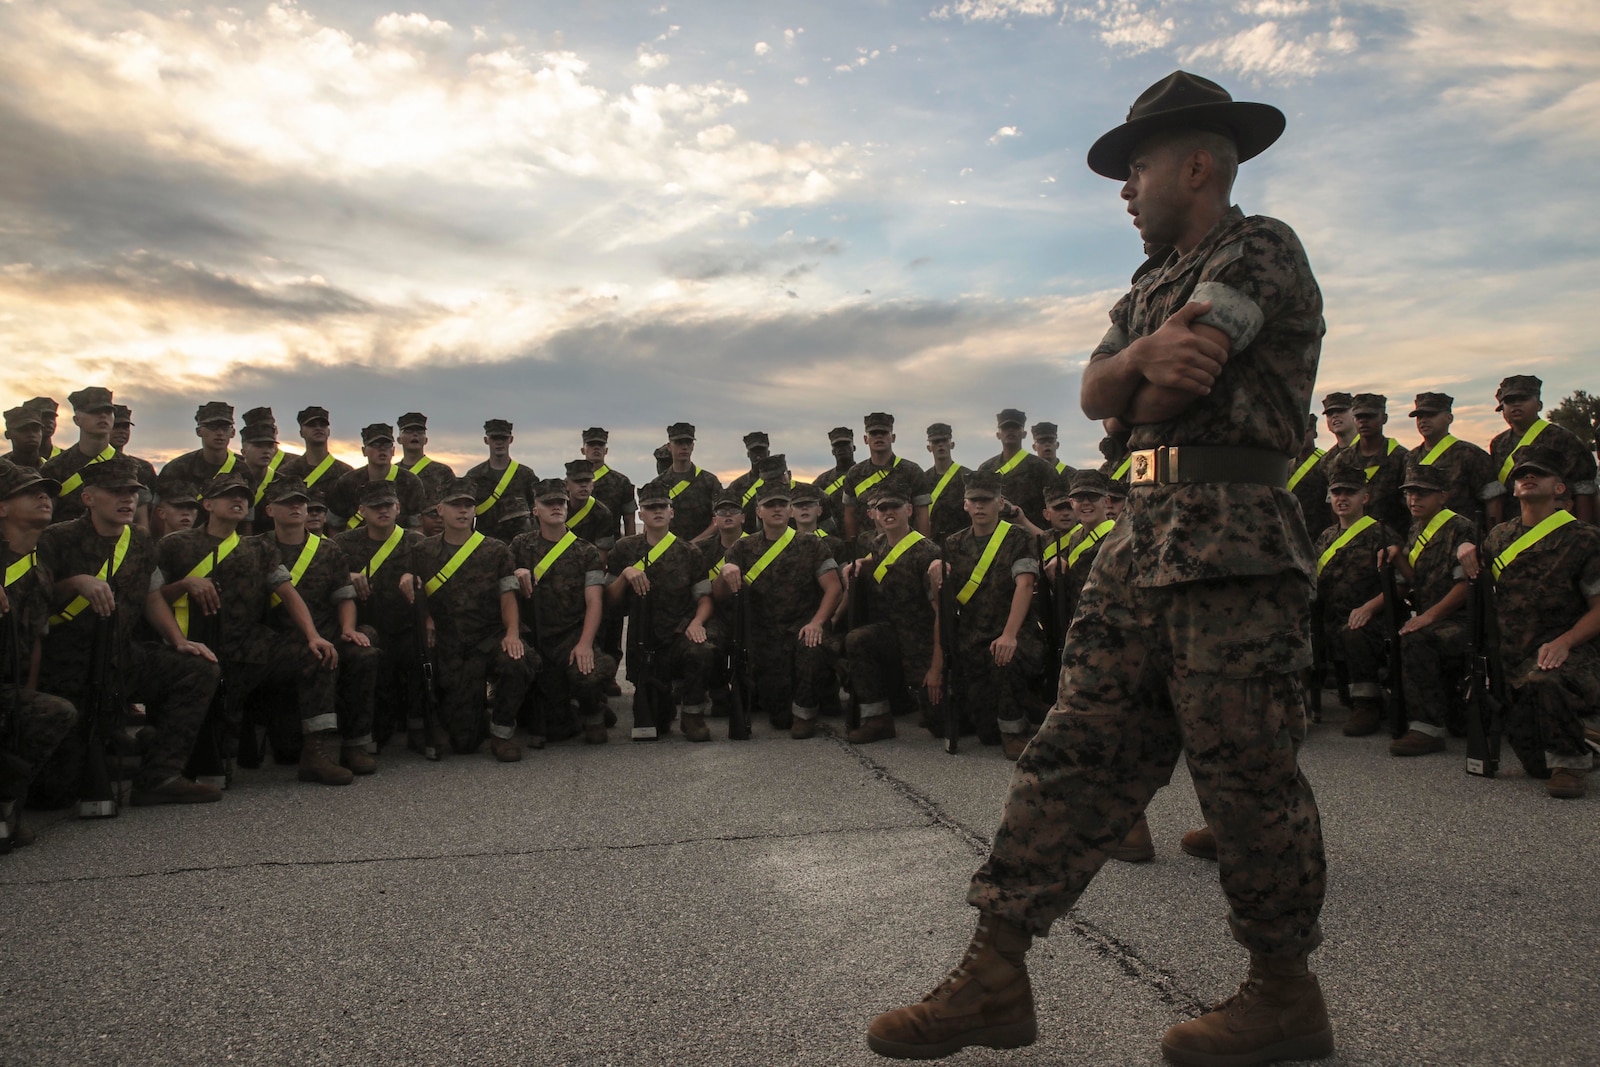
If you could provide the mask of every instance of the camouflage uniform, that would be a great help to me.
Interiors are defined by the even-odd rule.
[[[1369,498],[1365,512],[1394,531],[1408,528],[1410,516],[1401,488],[1409,450],[1392,438],[1384,436],[1378,453],[1370,456],[1364,453],[1364,441],[1358,436],[1347,451],[1347,455],[1364,468]],[[1386,414],[1387,398],[1380,394],[1356,394],[1352,404],[1352,412],[1359,418],[1363,413]]]
[[[1316,534],[1334,522],[1333,515],[1328,498],[1328,485],[1326,471],[1322,464],[1327,451],[1313,446],[1309,451],[1303,451],[1290,463],[1290,477],[1287,487],[1299,502],[1308,536]],[[1315,415],[1310,415],[1310,429],[1315,431],[1317,419]]]
[[[1057,705],[1019,760],[992,855],[974,878],[968,902],[1041,935],[1069,909],[1169,775],[1179,753],[1185,754],[1207,824],[1214,830],[1233,935],[1255,953],[1302,957],[1319,943],[1325,865],[1316,802],[1295,758],[1305,718],[1300,671],[1309,665],[1308,614],[1312,560],[1295,498],[1284,489],[1246,482],[1140,483],[1096,560],[1069,633]],[[1212,300],[1213,310],[1201,318],[1229,335],[1233,351],[1212,392],[1166,423],[1136,426],[1129,445],[1135,451],[1161,446],[1243,446],[1279,453],[1283,467],[1299,449],[1324,327],[1321,296],[1297,238],[1283,223],[1231,209],[1190,253],[1169,258],[1122,309],[1092,358],[1104,358],[1154,331],[1191,298]]]
[[[812,620],[824,598],[819,578],[838,567],[821,539],[796,535],[782,552],[774,558],[753,583],[748,580],[749,571],[775,543],[762,532],[746,535],[727,552],[726,561],[740,568],[750,627],[749,656],[758,704],[776,729],[789,728],[793,718],[813,719],[817,716],[823,687],[829,683],[833,656],[826,643],[808,648],[799,638],[799,631]],[[780,492],[775,486],[762,493]]]
[[[1532,773],[1541,774],[1544,768],[1591,768],[1593,759],[1584,741],[1584,717],[1593,715],[1600,704],[1600,649],[1594,639],[1572,648],[1564,664],[1550,671],[1537,668],[1539,648],[1570,630],[1589,609],[1589,599],[1600,594],[1600,528],[1574,519],[1524,548],[1493,577],[1502,658],[1512,696],[1507,735],[1520,761]],[[1490,530],[1483,544],[1481,558],[1489,574],[1504,552],[1530,530],[1518,515]],[[1569,459],[1549,446],[1517,450],[1518,463],[1563,468]]]
[[[367,576],[370,592],[365,600],[358,599],[357,619],[361,628],[375,632],[382,655],[375,688],[374,704],[376,711],[372,728],[380,745],[389,737],[393,715],[402,719],[409,728],[421,728],[424,722],[413,706],[416,687],[421,681],[415,637],[414,610],[401,593],[399,580],[411,551],[423,540],[421,533],[396,527],[399,539],[374,569],[372,564],[389,538],[374,539],[371,527],[365,526],[335,535],[334,541],[344,553],[352,572]],[[369,487],[362,503],[381,498],[381,491]]]
[[[488,536],[448,579],[427,596],[427,608],[435,627],[434,661],[440,700],[439,717],[457,754],[473,753],[483,741],[485,732],[486,682],[492,682],[494,695],[488,727],[496,738],[513,738],[518,712],[532,680],[535,664],[532,649],[515,661],[500,646],[505,633],[500,606],[501,593],[518,590],[509,546]],[[448,544],[441,535],[422,539],[410,549],[404,570],[426,584],[454,557],[460,546]],[[461,491],[467,479],[460,479],[445,494]]]
[[[516,468],[500,495],[495,499],[495,490],[506,476],[507,468],[494,469],[487,460],[467,470],[465,478],[473,483],[479,510],[476,531],[508,544],[517,536],[532,529],[531,511],[534,499],[534,488],[539,480],[533,469],[514,460],[510,461]],[[513,425],[506,420],[492,419],[484,423],[485,434],[511,434]],[[491,499],[495,500],[492,506],[484,507]]]
[[[865,583],[861,592],[867,596],[869,622],[849,630],[844,645],[850,687],[860,705],[862,719],[891,713],[891,700],[908,689],[920,691],[933,659],[935,619],[928,573],[930,565],[941,556],[938,546],[930,539],[910,530],[905,538],[914,540],[884,572],[881,582],[875,575],[894,546],[880,545],[877,551],[865,557],[853,581]]]
[[[1349,686],[1351,699],[1381,701],[1383,695],[1379,680],[1385,636],[1380,614],[1358,630],[1349,629],[1349,616],[1354,609],[1378,596],[1383,589],[1377,564],[1378,552],[1401,543],[1398,534],[1376,519],[1324,562],[1320,562],[1335,541],[1346,532],[1337,523],[1324,530],[1313,546],[1319,563],[1316,598],[1327,640],[1328,660],[1338,665]]]
[[[219,474],[230,473],[239,475],[253,491],[256,483],[239,453],[230,452],[222,462],[214,463],[206,459],[203,448],[182,454],[166,462],[158,475],[156,495],[159,500],[165,485],[174,483],[178,484],[205,487]],[[195,422],[197,427],[212,421],[233,421],[233,407],[221,402],[209,402],[196,409]]]
[[[656,651],[658,668],[678,683],[675,690],[677,704],[686,714],[704,714],[708,704],[708,682],[718,649],[709,641],[697,644],[688,638],[685,631],[696,613],[699,598],[710,595],[711,584],[701,551],[693,544],[678,538],[652,562],[644,563],[651,548],[644,533],[624,537],[617,542],[607,562],[609,574],[616,579],[629,566],[644,570],[651,583],[652,631],[649,637]],[[642,680],[633,676],[630,662],[630,678],[637,686]]]
[[[602,552],[609,552],[616,542],[616,531],[620,520],[594,493],[591,487],[591,495],[583,504],[577,504],[569,499],[568,506],[567,529]],[[567,462],[566,473],[568,480],[592,480],[593,466],[586,458]]]
[[[851,460],[836,458],[835,466],[819,474],[811,483],[822,492],[824,509],[821,526],[835,535],[843,532],[842,504],[841,498],[847,476],[854,465]],[[829,431],[830,447],[846,444],[850,446],[848,455],[854,456],[854,433],[849,427],[839,426]]]
[[[603,462],[599,467],[593,467],[594,483],[593,496],[608,508],[613,517],[612,538],[623,536],[623,517],[636,512],[635,487],[629,478]],[[604,428],[594,427],[584,431],[582,438],[584,445],[592,443],[609,443],[609,434]]]
[[[394,458],[396,465],[419,478],[423,484],[424,510],[438,500],[440,495],[456,478],[456,474],[449,465],[424,454],[415,464],[407,464],[399,454]],[[427,417],[414,411],[402,415],[397,419],[396,427],[402,433],[409,429],[427,430]]]
[[[5,429],[7,438],[12,440],[30,427],[42,431],[42,417],[28,405],[21,405],[4,411]],[[16,466],[36,470],[42,467],[45,457],[40,456],[24,460],[14,448],[0,458]]]
[[[352,529],[360,525],[358,511],[362,495],[372,478],[369,467],[363,466],[341,476],[326,496],[330,528],[335,530]],[[393,484],[399,503],[398,525],[409,528],[419,523],[421,514],[430,504],[423,482],[418,476],[403,469],[397,463],[390,466],[386,480]]]
[[[604,688],[616,678],[617,661],[598,647],[594,648],[594,669],[586,676],[570,658],[583,632],[587,607],[586,590],[606,585],[606,573],[596,546],[580,539],[574,540],[535,583],[534,596],[538,609],[526,612],[524,623],[530,644],[538,650],[537,681],[544,697],[545,723],[543,735],[558,740],[578,731],[569,719],[571,698],[576,697],[586,726],[603,724],[606,707]],[[560,543],[546,540],[538,529],[519,536],[510,546],[514,569],[533,569]],[[561,499],[565,499],[565,485],[555,480],[544,484],[552,492],[559,488]]]
[[[1445,737],[1451,706],[1450,694],[1455,691],[1465,673],[1466,621],[1460,611],[1400,637],[1406,706],[1410,730],[1434,737]],[[1401,548],[1414,571],[1407,585],[1411,605],[1419,616],[1437,606],[1463,578],[1456,554],[1462,544],[1478,543],[1477,526],[1468,518],[1446,507],[1453,514],[1429,533],[1426,524],[1414,522]],[[1432,473],[1420,473],[1413,465],[1406,482],[1444,491],[1451,483],[1445,471],[1434,467]]]
[[[1494,483],[1490,498],[1511,495],[1509,461],[1514,451],[1525,444],[1535,444],[1558,451],[1566,472],[1562,477],[1572,497],[1595,496],[1597,492],[1596,457],[1570,430],[1538,418],[1528,430],[1520,432],[1509,427],[1492,440],[1489,452]],[[1530,375],[1514,375],[1503,380],[1496,393],[1497,402],[1507,396],[1528,395],[1539,397],[1542,387],[1540,379]],[[1505,506],[1513,512],[1517,507],[1516,500],[1509,500]]]
[[[120,700],[145,704],[153,730],[143,750],[136,782],[152,788],[182,773],[206,715],[220,675],[217,665],[197,656],[183,654],[164,645],[136,639],[136,631],[144,619],[144,604],[156,566],[155,544],[144,530],[129,526],[129,543],[121,564],[108,579],[115,599],[114,667]],[[85,604],[70,620],[54,623],[44,640],[39,687],[84,707],[92,696],[90,670],[98,616]],[[53,526],[43,533],[37,550],[57,582],[80,575],[97,575],[113,556],[120,536],[101,537],[88,516]],[[66,759],[60,786],[69,797],[80,773],[78,758]],[[76,598],[57,594],[53,607],[60,613]],[[137,470],[128,463],[123,478],[137,480]],[[80,746],[70,755],[81,758]]]
[[[1412,451],[1412,455],[1418,462],[1435,468],[1444,474],[1446,487],[1446,497],[1444,507],[1465,518],[1481,524],[1485,503],[1501,492],[1490,455],[1477,445],[1448,435],[1431,447],[1425,440]],[[1453,397],[1442,393],[1420,393],[1416,395],[1412,418],[1426,412],[1450,412],[1453,407]]]
[[[930,536],[936,545],[942,545],[947,538],[971,525],[963,505],[965,477],[969,469],[952,460],[953,474],[949,469],[941,474],[935,465],[930,465],[924,472],[924,478],[929,494],[929,518]],[[953,431],[949,424],[935,423],[927,427],[928,441],[953,438]],[[940,485],[945,474],[950,474],[949,480]]]
[[[116,456],[116,450],[108,443],[90,453],[84,451],[81,441],[44,462],[40,470],[43,477],[62,484],[57,496],[52,520],[57,523],[74,520],[84,514],[86,509],[81,496],[81,488],[85,480],[83,473],[89,466],[102,463]],[[100,387],[89,387],[73,392],[69,398],[75,412],[96,413],[115,409],[111,391]]]
[[[1036,454],[1022,450],[1008,461],[1003,452],[980,463],[978,470],[1000,475],[1005,499],[1020,509],[1036,525],[1042,528],[1047,525],[1044,516],[1044,490],[1059,479],[1057,472]],[[997,415],[997,426],[1013,422],[1020,426],[1025,423],[1025,413],[1016,409],[1005,409]],[[1011,461],[1015,461],[1005,473],[1000,473]]]
[[[660,480],[669,484],[674,514],[669,530],[681,538],[697,538],[710,526],[716,497],[723,491],[720,480],[712,473],[694,465],[693,472],[678,472],[671,469],[670,465],[660,475]],[[668,427],[668,440],[686,437],[692,440],[696,434],[693,424],[677,423]]]
[[[914,508],[929,507],[931,485],[921,467],[895,454],[889,466],[879,467],[869,453],[868,458],[850,468],[840,493],[840,503],[843,508],[854,509],[863,502],[867,491],[875,488],[895,494],[899,498],[909,501]],[[864,428],[868,434],[883,429],[893,430],[894,416],[875,412],[864,417]],[[857,533],[872,531],[872,523],[858,520]]]
[[[760,458],[752,459],[749,470],[732,480],[726,488],[739,499],[744,513],[744,532],[749,533],[756,529],[755,502],[757,490],[763,481],[761,472],[768,459],[766,454]],[[742,440],[748,454],[759,447],[765,454],[770,448],[769,435],[758,430],[745,434]]]

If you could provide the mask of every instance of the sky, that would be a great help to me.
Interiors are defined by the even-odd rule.
[[[192,411],[203,400],[272,406],[291,441],[294,410],[316,402],[332,409],[336,451],[355,459],[359,427],[417,409],[430,415],[431,453],[459,463],[481,457],[483,418],[513,420],[516,456],[543,472],[576,455],[583,427],[610,429],[613,465],[641,481],[669,422],[698,424],[697,462],[727,474],[744,469],[742,434],[765,429],[798,474],[829,467],[826,430],[880,410],[896,414],[900,453],[921,461],[927,423],[954,424],[957,458],[971,466],[995,452],[994,414],[1006,406],[1061,424],[1063,459],[1096,460],[1100,431],[1077,406],[1080,373],[1142,253],[1115,183],[1088,172],[1084,153],[1148,85],[1182,67],[1286,112],[1285,137],[1242,169],[1234,197],[1245,211],[1283,218],[1299,232],[1324,293],[1328,326],[1317,389],[1386,392],[1396,437],[1412,443],[1408,399],[1423,389],[1455,394],[1458,435],[1484,442],[1500,429],[1493,387],[1508,372],[1538,373],[1548,406],[1579,387],[1599,393],[1595,283],[1600,257],[1600,9],[1592,0],[1379,0],[1357,3],[1298,0],[941,0],[794,4],[289,0],[236,6],[0,0],[0,404],[102,384],[135,409],[133,452],[159,460],[194,447]]]

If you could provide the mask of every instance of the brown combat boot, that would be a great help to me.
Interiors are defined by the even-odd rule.
[[[1007,760],[1015,762],[1025,750],[1031,738],[1029,734],[1002,732],[1000,735],[1003,754]]]
[[[1561,767],[1552,769],[1551,775],[1546,784],[1548,796],[1559,799],[1578,799],[1586,796],[1586,771],[1579,769]]]
[[[489,740],[490,752],[498,762],[516,762],[521,760],[523,756],[522,746],[513,738],[503,738],[491,736]]]
[[[143,786],[135,784],[131,791],[130,801],[135,806],[150,806],[164,804],[182,804],[215,802],[221,799],[221,790],[213,785],[198,783],[178,774],[156,786]]]
[[[1370,735],[1378,730],[1381,722],[1382,712],[1382,702],[1375,698],[1362,697],[1353,699],[1352,712],[1342,731],[1345,736],[1354,737]]]
[[[583,730],[585,743],[593,745],[604,744],[608,743],[608,736],[606,728],[603,722],[585,724]]]
[[[341,764],[355,775],[367,775],[375,773],[377,769],[376,761],[368,751],[365,744],[355,746],[349,745],[341,745]]]
[[[856,744],[865,744],[896,737],[896,731],[892,715],[888,714],[876,714],[862,717],[858,727],[847,734],[847,741]]]
[[[1209,825],[1184,833],[1179,846],[1185,853],[1197,858],[1213,862],[1217,862],[1217,846],[1215,836]]]
[[[1389,747],[1391,755],[1398,757],[1414,757],[1443,751],[1447,748],[1445,738],[1428,734],[1412,729],[1401,737],[1392,741]]]
[[[305,734],[298,769],[298,777],[300,781],[339,786],[350,784],[353,780],[353,773],[335,762],[330,752],[338,742],[337,731],[328,730]]]
[[[1319,1059],[1334,1054],[1334,1044],[1330,1021],[1316,977],[1307,971],[1304,960],[1252,955],[1249,975],[1236,994],[1201,1017],[1170,1028],[1160,1043],[1164,1057],[1179,1067],[1253,1067],[1283,1060]]]
[[[809,739],[815,736],[816,728],[816,718],[805,718],[795,713],[792,717],[790,725],[790,734],[792,739]]]
[[[711,732],[705,720],[705,715],[683,708],[680,713],[681,731],[686,740],[693,742],[706,742],[711,740]]]
[[[1037,1038],[1037,1025],[1025,957],[1033,939],[1026,931],[998,917],[983,912],[971,942],[957,967],[923,1001],[879,1015],[869,1025],[867,1043],[874,1052],[892,1059],[937,1059],[972,1045],[1001,1049],[1031,1045]]]
[[[1155,853],[1152,836],[1146,818],[1142,815],[1119,844],[1108,851],[1108,859],[1131,863],[1141,863],[1153,860]]]

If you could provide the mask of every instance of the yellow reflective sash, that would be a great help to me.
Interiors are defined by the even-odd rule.
[[[1327,565],[1341,549],[1362,532],[1377,524],[1373,517],[1364,515],[1343,532],[1321,555],[1318,561],[1317,571],[1319,576]]]
[[[485,540],[485,536],[475,531],[440,569],[434,576],[425,583],[425,591],[430,595],[434,593],[447,582]]]
[[[813,531],[813,536],[820,538],[825,539],[829,536],[826,532],[820,529],[818,529]]]
[[[280,448],[274,455],[268,466],[261,482],[254,495],[254,504],[260,505],[268,488],[272,483],[280,465],[286,455]]]
[[[361,572],[370,578],[383,565],[403,538],[404,530],[397,525],[382,545],[363,568]]]
[[[5,573],[4,582],[6,588],[11,587],[32,570],[36,563],[37,555],[35,551],[31,551],[8,566]]]
[[[824,493],[830,497],[839,491],[848,475],[848,470],[823,488]]]
[[[131,526],[124,526],[119,536],[110,558],[103,563],[95,577],[99,580],[106,581],[115,576],[123,563],[131,541]],[[86,598],[80,596],[74,598],[63,610],[49,619],[49,626],[54,627],[71,621],[79,615],[89,603]],[[8,570],[8,585],[10,579]]]
[[[1497,556],[1492,565],[1493,576],[1498,579],[1506,568],[1523,552],[1534,545],[1559,528],[1577,520],[1572,513],[1561,510],[1557,510],[1521,536]]]
[[[959,464],[952,463],[936,484],[931,494],[931,504],[936,504],[943,493],[957,473],[962,469]]]
[[[241,543],[238,534],[234,531],[209,554],[204,557],[185,577],[206,577]],[[188,594],[183,594],[172,603],[172,610],[181,633],[186,637],[189,635],[190,609]]]
[[[346,525],[346,529],[354,529],[364,524],[365,520],[360,516],[359,511],[347,520]],[[401,468],[398,464],[391,464],[383,480],[391,482],[395,481]]]
[[[1382,466],[1381,462],[1365,467],[1365,477],[1369,482]],[[1398,447],[1398,441],[1395,439],[1386,439],[1387,447],[1384,453],[1385,457],[1392,454]]]
[[[963,606],[969,602],[984,580],[1001,544],[1012,528],[1010,523],[1002,521],[991,535],[982,555],[963,588],[957,594],[956,600]]]
[[[1008,474],[1012,471],[1027,457],[1028,453],[1019,449],[1018,452],[996,469],[995,473],[1002,476]]]
[[[568,518],[565,523],[567,530],[573,530],[584,520],[593,509],[596,499],[592,496],[585,501],[585,502],[578,512]]]
[[[63,449],[59,446],[55,445],[52,443],[50,455],[46,458],[51,459],[55,458],[63,453]]]
[[[513,460],[509,464],[505,472],[488,498],[476,505],[476,514],[481,516],[496,506],[507,489],[520,466],[518,462]]]
[[[592,475],[593,481],[597,482],[612,471],[607,464],[601,464],[599,467],[594,469]]]
[[[1114,520],[1106,519],[1086,535],[1083,540],[1071,549],[1067,558],[1067,566],[1070,568],[1076,565],[1078,561],[1085,552],[1099,542],[1114,526]]]
[[[83,484],[82,470],[78,471],[61,483],[61,488],[58,496],[64,498],[73,492],[81,488]],[[109,445],[86,463],[85,467],[108,461],[116,455],[115,449]]]
[[[791,544],[795,536],[794,528],[788,528],[773,545],[768,548],[745,575],[743,579],[746,584],[753,584],[776,558]]]
[[[1513,471],[1515,453],[1521,448],[1535,441],[1550,424],[1546,420],[1536,419],[1517,444],[1512,448],[1500,470],[1498,480],[1504,485]]]
[[[558,540],[550,551],[546,553],[534,567],[532,571],[535,581],[541,580],[550,567],[579,539],[569,530]]]
[[[1056,537],[1044,546],[1041,556],[1041,561],[1046,563],[1055,558],[1060,552],[1066,541],[1070,537],[1072,530],[1067,533]]]
[[[315,555],[321,539],[317,534],[307,534],[307,540],[290,572],[290,581],[292,585],[297,586]],[[276,607],[282,604],[282,598],[275,592],[269,599],[270,606]]]
[[[1443,525],[1456,516],[1454,512],[1447,508],[1441,510],[1428,524],[1420,534],[1408,554],[1408,563],[1414,567],[1417,560],[1432,538]]]
[[[741,506],[748,506],[758,491],[765,483],[763,478],[758,478],[746,491],[743,495],[741,502]]]
[[[334,457],[330,452],[304,480],[308,488],[314,486],[331,468],[334,462]]]
[[[424,455],[411,467],[407,469],[409,473],[417,474],[428,466],[433,462],[430,457]]]
[[[1451,447],[1459,441],[1452,435],[1447,434],[1443,439],[1430,449],[1426,455],[1419,461],[1421,465],[1431,465]]]
[[[1060,475],[1065,473],[1067,469],[1067,465],[1063,461],[1057,460],[1055,467],[1056,473]]]
[[[852,490],[852,495],[858,497],[865,491],[886,478],[902,461],[902,457],[896,456],[889,468],[882,470],[876,470],[857,483]]]
[[[1124,457],[1111,475],[1111,480],[1120,480],[1128,475],[1131,465],[1131,455]]]
[[[1317,447],[1310,456],[1293,472],[1288,481],[1286,487],[1289,491],[1293,491],[1299,483],[1317,464],[1325,456],[1325,451]]]
[[[217,475],[229,473],[234,470],[238,457],[234,454],[230,452],[225,460],[218,470]]]
[[[669,490],[669,499],[675,500],[679,494],[683,491],[702,473],[701,468],[696,465],[692,476],[679,482]]]
[[[676,541],[675,535],[669,531],[656,546],[651,549],[633,565],[635,569],[645,570],[650,564],[655,563]]]
[[[875,582],[881,585],[889,569],[907,549],[924,540],[921,534],[915,531],[911,531],[898,543],[893,548],[874,570],[873,575]]]

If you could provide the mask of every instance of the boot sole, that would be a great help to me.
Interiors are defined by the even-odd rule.
[[[997,1049],[1008,1049],[1024,1047],[1034,1044],[1037,1038],[1037,1020],[1031,1018],[1022,1022],[972,1030],[958,1037],[934,1044],[915,1045],[892,1041],[868,1033],[867,1042],[870,1049],[881,1056],[898,1059],[933,1059],[942,1058],[967,1047],[979,1046]]]
[[[1160,1047],[1164,1058],[1177,1067],[1257,1067],[1285,1060],[1309,1060],[1325,1058],[1334,1054],[1335,1049],[1331,1026],[1313,1034],[1302,1035],[1248,1052],[1232,1053],[1216,1053],[1171,1046],[1164,1038]]]
[[[326,777],[315,772],[307,772],[303,771],[298,773],[298,780],[302,782],[335,786],[350,785],[353,781],[353,775],[346,777]]]

